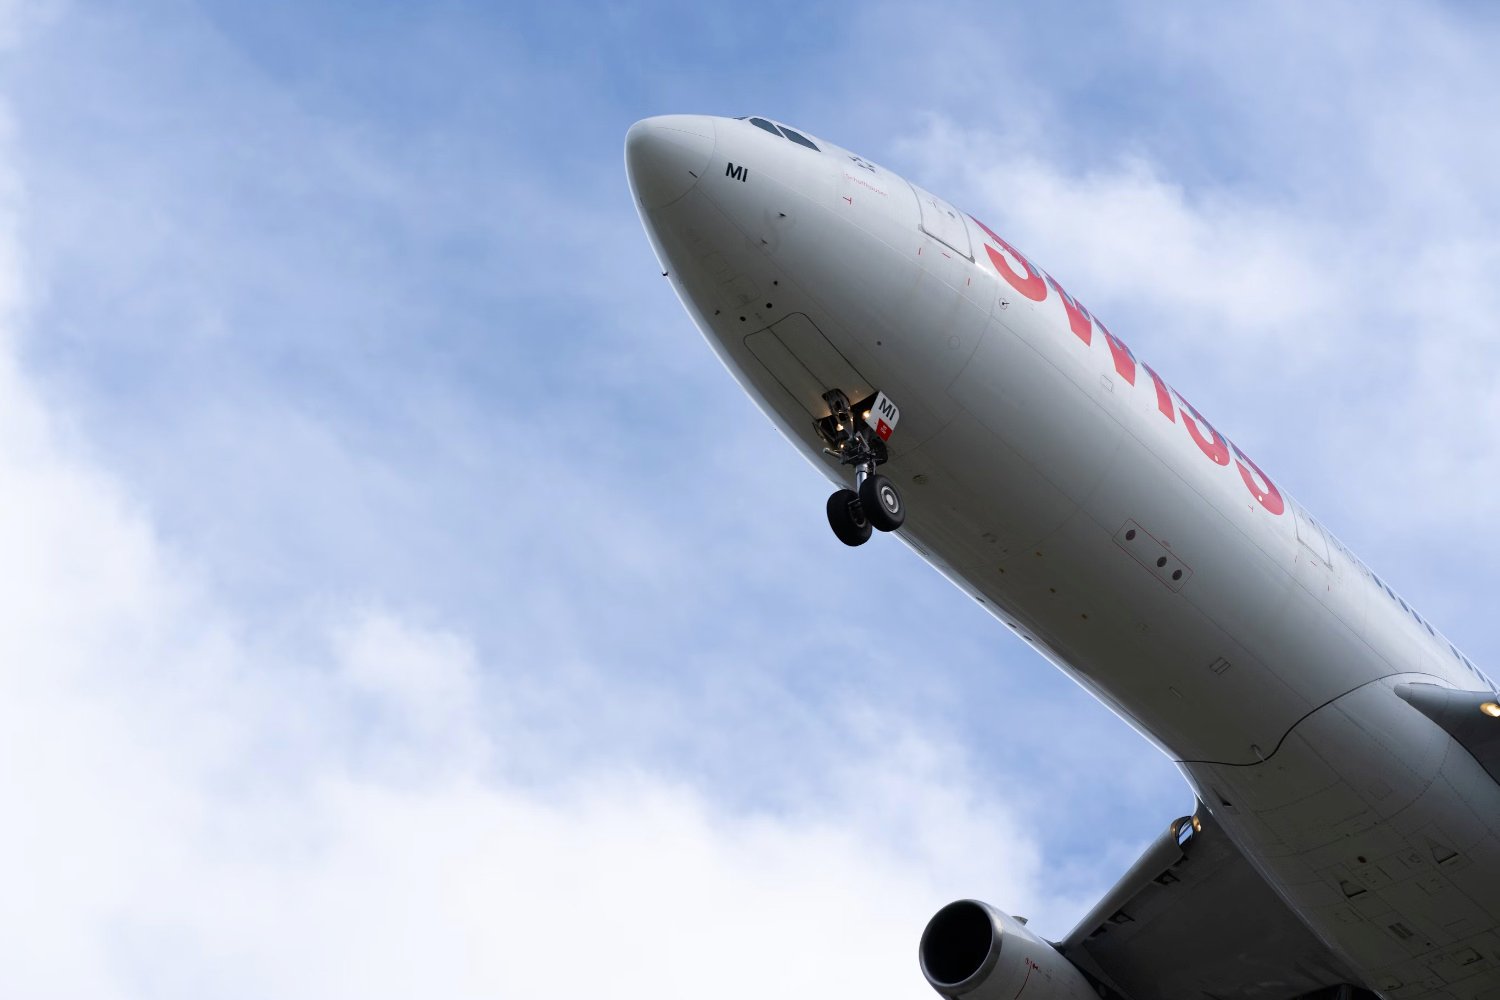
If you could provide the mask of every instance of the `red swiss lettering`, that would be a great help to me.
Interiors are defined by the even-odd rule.
[[[1236,466],[1246,487],[1262,506],[1273,515],[1283,515],[1285,508],[1285,502],[1278,489],[1257,465],[1236,446],[1231,443],[1236,459]],[[1264,490],[1252,476],[1251,469],[1264,485]]]
[[[1142,364],[1154,383],[1159,411],[1168,419],[1175,423],[1176,419],[1173,405],[1168,387],[1161,377],[1148,365]]]
[[[1177,397],[1181,403],[1183,422],[1189,433],[1202,452],[1217,464],[1227,466],[1229,462],[1229,450],[1225,440],[1178,392]],[[1209,431],[1212,440],[1206,439],[1198,428],[1200,423]]]
[[[1103,334],[1112,356],[1116,372],[1129,384],[1134,386],[1136,379],[1136,361],[1128,346],[1117,338],[1095,317],[1094,322]]]
[[[1092,318],[1087,309],[1071,297],[1051,275],[1047,273],[1046,280],[1058,294],[1064,306],[1071,330],[1086,346],[1092,343]]]
[[[1026,258],[1006,241],[978,220],[974,219],[977,225],[1025,269],[1026,274],[1024,278],[1015,271],[1002,253],[987,244],[985,248],[993,265],[1014,289],[1031,300],[1040,302],[1045,299],[1047,293],[1045,281],[1040,271],[1032,266]]]

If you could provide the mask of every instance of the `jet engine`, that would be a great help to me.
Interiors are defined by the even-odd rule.
[[[1099,1000],[1099,994],[1086,977],[1051,945],[1030,931],[1022,921],[977,900],[961,900],[943,907],[928,923],[920,941],[919,954],[923,974],[936,991],[944,997],[968,1000]]]

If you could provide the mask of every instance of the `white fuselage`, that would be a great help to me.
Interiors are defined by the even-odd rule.
[[[643,220],[675,289],[721,360],[784,434],[836,483],[848,485],[850,471],[825,453],[813,421],[829,413],[820,393],[838,387],[854,400],[879,388],[903,409],[883,472],[902,489],[908,516],[898,537],[1178,761],[1203,802],[1277,890],[1320,937],[1384,995],[1479,997],[1500,987],[1500,787],[1447,734],[1393,693],[1395,684],[1414,681],[1473,691],[1493,685],[1087,310],[1001,237],[906,180],[819,139],[815,151],[742,120],[673,115],[636,124],[626,153]]]

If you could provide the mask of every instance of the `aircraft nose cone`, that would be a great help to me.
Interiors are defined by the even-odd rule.
[[[706,116],[670,115],[649,118],[635,123],[627,133],[625,151],[627,171],[631,187],[640,203],[647,209],[661,208],[685,195],[703,174],[715,146],[715,132],[712,118]]]

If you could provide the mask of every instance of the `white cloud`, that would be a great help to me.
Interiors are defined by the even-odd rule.
[[[374,608],[335,608],[313,623],[255,620],[220,605],[187,554],[165,544],[119,483],[90,466],[86,445],[59,428],[7,354],[0,357],[0,544],[0,800],[9,804],[0,834],[0,991],[13,996],[491,996],[756,997],[784,993],[921,996],[913,954],[923,919],[947,898],[980,886],[1011,906],[1040,904],[1036,845],[1004,810],[976,796],[960,754],[876,714],[855,720],[865,738],[832,758],[843,793],[780,813],[725,810],[714,794],[625,759],[519,779],[511,756],[539,750],[518,714],[525,704],[504,662],[483,662],[464,637]]]
[[[970,802],[950,774],[954,760],[910,736],[881,759],[850,766],[881,771],[852,781],[876,801],[835,801],[801,815],[725,815],[700,792],[623,764],[539,790],[492,777],[458,746],[504,748],[505,733],[485,733],[454,687],[473,659],[452,636],[414,633],[385,617],[340,632],[345,649],[322,693],[312,694],[285,671],[231,648],[181,649],[173,637],[144,649],[87,649],[89,668],[58,678],[45,651],[6,649],[0,692],[9,766],[0,778],[0,796],[17,807],[0,835],[6,863],[1,981],[13,995],[533,996],[538,994],[695,997],[710,983],[718,996],[762,996],[793,984],[814,994],[852,988],[867,996],[913,995],[919,986],[911,956],[922,919],[954,891],[957,872],[1016,902],[1035,901],[1036,853],[995,808]],[[387,699],[371,743],[347,738],[368,717],[352,709],[370,694]],[[384,752],[392,730],[404,753],[396,761]],[[96,624],[84,617],[73,628],[87,636]]]
[[[9,995],[526,996],[607,992],[617,996],[764,996],[797,983],[798,992],[906,996],[920,991],[912,954],[922,920],[961,884],[982,886],[1015,905],[1037,903],[1037,849],[1001,808],[971,797],[969,775],[956,753],[876,716],[859,722],[870,736],[841,767],[844,795],[781,815],[725,812],[706,792],[625,761],[550,775],[542,786],[510,778],[504,757],[529,745],[510,730],[505,701],[481,698],[482,665],[504,686],[505,664],[482,664],[461,636],[413,625],[388,612],[346,610],[322,627],[322,653],[217,607],[180,554],[166,549],[117,486],[66,453],[12,367],[0,379],[0,562],[8,568],[0,618],[0,799],[12,805],[0,830],[0,983]]]

